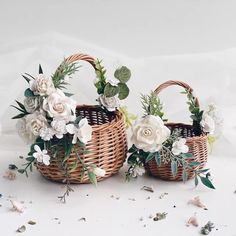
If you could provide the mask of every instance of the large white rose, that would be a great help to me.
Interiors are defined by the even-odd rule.
[[[51,123],[51,125],[53,129],[55,136],[59,139],[63,138],[63,135],[67,133],[66,126],[66,122],[67,121],[63,120],[54,119]]]
[[[139,149],[141,149],[146,152],[155,152],[160,150],[162,146],[162,143],[166,141],[170,135],[170,131],[164,124],[160,117],[155,116],[151,115],[148,115],[140,120],[134,125],[133,129],[133,133],[131,139],[132,143]]]
[[[55,89],[53,82],[51,78],[47,78],[44,74],[39,74],[39,76],[33,80],[30,81],[30,88],[34,93],[36,95],[44,96],[49,95],[56,90]]]
[[[100,104],[105,107],[108,111],[112,111],[111,112],[116,110],[116,109],[120,107],[120,99],[116,96],[111,97],[107,97],[103,95],[101,95],[98,100],[99,100]]]
[[[46,118],[39,112],[37,111],[33,113],[25,116],[24,118],[20,119],[17,123],[17,129],[20,136],[21,137],[25,140],[26,143],[33,143],[40,134],[41,129],[42,129],[48,126],[48,124]]]
[[[208,133],[213,134],[215,130],[215,123],[212,117],[208,115],[208,114],[204,112],[202,118],[201,122],[200,123],[202,127],[204,132]]]
[[[32,113],[39,107],[39,98],[37,97],[26,97],[24,101],[24,105],[27,112]]]
[[[67,123],[71,121],[74,121],[76,117],[75,111],[76,109],[76,102],[72,99],[68,97],[60,90],[56,90],[56,91],[46,98],[44,99],[43,104],[43,109],[47,112],[49,116],[58,119],[64,119]]]

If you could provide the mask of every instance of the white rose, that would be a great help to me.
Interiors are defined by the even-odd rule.
[[[92,127],[88,124],[88,120],[86,118],[82,118],[84,119],[81,119],[78,125],[76,126],[73,124],[69,124],[66,126],[67,132],[71,133],[69,134],[74,134],[72,142],[74,145],[77,141],[78,138],[82,143],[87,144],[92,138]]]
[[[185,146],[186,142],[186,139],[184,138],[180,138],[180,139],[174,142],[172,146],[172,153],[177,156],[178,155],[180,155],[182,153],[187,153],[189,150],[189,148],[186,144]]]
[[[132,143],[139,149],[141,149],[146,152],[156,152],[160,150],[162,146],[162,143],[166,141],[170,135],[170,131],[164,124],[160,117],[155,116],[151,115],[148,115],[136,123],[133,128],[133,133],[131,139]]]
[[[49,95],[56,90],[55,89],[53,82],[51,78],[47,78],[44,74],[39,74],[39,76],[33,80],[30,81],[30,88],[34,93],[36,95],[44,96]]]
[[[63,138],[63,135],[67,133],[66,126],[66,121],[64,120],[60,120],[54,119],[51,123],[51,125],[54,131],[55,136],[59,139]]]
[[[107,97],[103,95],[102,94],[99,98],[99,100],[100,104],[106,108],[107,110],[111,112],[117,110],[115,109],[120,107],[120,99],[116,96],[111,97]]]
[[[46,98],[44,99],[43,104],[43,109],[47,112],[49,116],[58,119],[64,119],[67,123],[70,121],[74,121],[75,119],[76,113],[75,115],[76,106],[76,102],[72,99],[68,97],[60,90],[56,90],[56,91]]]
[[[106,82],[110,83],[111,85],[116,87],[116,85],[117,87],[120,82],[118,79],[114,78],[109,78],[109,80],[108,78]]]
[[[204,132],[208,133],[213,134],[215,130],[215,123],[211,116],[210,116],[204,112],[203,117],[202,115],[202,119],[200,123],[202,127]]]
[[[39,107],[39,98],[37,97],[26,97],[24,101],[24,105],[27,112],[32,113]]]
[[[100,177],[104,177],[106,173],[106,171],[100,168],[96,167],[93,169],[93,173],[97,176]]]

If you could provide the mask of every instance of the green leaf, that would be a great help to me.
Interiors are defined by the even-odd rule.
[[[22,174],[26,173],[25,172],[25,170],[23,169],[18,169],[17,171]]]
[[[28,88],[27,88],[24,93],[24,96],[27,97],[34,97],[35,96],[33,92],[34,91],[32,91]]]
[[[182,179],[184,183],[187,181],[188,177],[188,173],[184,168],[182,174]]]
[[[177,167],[178,169],[177,164],[178,163],[174,160],[172,160],[171,163],[171,170],[173,177],[175,177],[177,173]]]
[[[112,97],[118,94],[119,93],[119,89],[118,86],[113,86],[109,83],[107,83],[104,90],[104,95],[107,97]]]
[[[155,157],[155,153],[149,153],[145,160],[145,163],[147,163],[153,159]]]
[[[209,179],[205,177],[200,176],[201,181],[204,185],[208,187],[208,188],[215,189],[215,188]]]
[[[138,150],[134,144],[132,146],[128,151],[128,153],[138,152],[136,151]]]
[[[80,181],[82,182],[84,178],[85,174],[85,170],[86,169],[82,168]]]
[[[74,95],[74,94],[66,92],[63,93],[68,97],[70,97]]]
[[[32,156],[30,156],[25,159],[29,162],[35,161],[34,160],[36,159]]]
[[[97,180],[96,175],[92,172],[88,170],[88,176],[90,180],[90,182],[96,186],[97,184]]]
[[[202,169],[197,171],[199,172],[197,173],[204,173],[209,171],[211,169]]]
[[[195,179],[195,186],[197,187],[199,181],[198,180],[198,176],[196,174]]]
[[[20,108],[24,111],[26,111],[25,106],[23,104],[16,100],[16,102]]]
[[[115,78],[118,78],[116,79],[120,80],[121,83],[127,83],[131,76],[131,72],[126,66],[122,66],[122,67],[116,70],[114,74]]]
[[[193,159],[194,157],[192,153],[182,153],[181,156],[186,159]]]
[[[39,64],[39,74],[43,74],[43,70],[42,69],[41,64]]]
[[[189,166],[194,167],[198,166],[202,163],[200,162],[195,161],[190,163],[189,162]]]
[[[161,159],[160,154],[161,153],[157,152],[155,154],[155,160],[158,166],[162,165],[161,164]]]
[[[28,84],[30,81],[30,79],[24,75],[21,76],[27,81]]]
[[[129,93],[129,90],[128,86],[124,83],[120,83],[118,84],[119,92],[119,96],[118,96],[120,100],[122,100],[128,97]]]
[[[137,158],[139,158],[139,155],[136,153],[131,154],[128,158],[128,164],[132,164],[137,162]]]
[[[28,114],[22,113],[18,115],[17,115],[11,118],[14,119],[18,119],[22,118]]]

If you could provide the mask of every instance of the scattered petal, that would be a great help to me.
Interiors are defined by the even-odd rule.
[[[144,186],[140,189],[142,190],[149,191],[147,192],[152,192],[153,194],[154,191],[152,187]]]
[[[26,231],[26,227],[27,226],[23,225],[17,229],[16,232],[21,233],[25,232]]]
[[[205,209],[203,210],[207,210],[207,208],[201,201],[199,196],[195,197],[193,197],[195,198],[190,200],[189,199],[188,204],[192,204],[196,206]]]
[[[129,198],[128,200],[132,201],[136,201],[136,199],[134,198]]]
[[[16,178],[16,173],[11,170],[7,170],[9,171],[6,171],[4,176],[3,177],[9,180],[15,180]]]
[[[165,195],[169,195],[167,194],[169,193],[166,192],[162,193],[159,197],[159,199],[163,199]]]
[[[190,217],[186,224],[187,228],[188,227],[191,225],[196,226],[194,227],[198,227],[198,225],[199,225],[196,217],[196,213],[194,213],[194,215]]]
[[[86,218],[84,217],[81,218],[77,221],[82,221],[86,222]]]
[[[20,203],[14,200],[10,200],[10,201],[12,205],[12,210],[15,211],[20,212],[18,213],[23,213],[25,209],[23,205]]]

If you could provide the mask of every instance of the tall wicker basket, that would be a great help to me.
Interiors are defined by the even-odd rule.
[[[187,139],[186,144],[189,148],[189,153],[192,153],[195,158],[190,160],[202,163],[197,167],[194,168],[202,169],[205,165],[207,161],[208,155],[207,134],[203,133],[198,136],[194,134],[193,130],[191,125],[180,123],[167,123],[165,124],[172,132],[177,129],[181,131],[181,136]],[[148,173],[153,176],[158,177],[165,180],[178,181],[182,181],[182,175],[183,169],[180,165],[178,168],[177,174],[174,178],[171,171],[171,164],[163,161],[166,158],[161,158],[162,161],[160,166],[157,165],[155,160],[149,161],[145,166]],[[192,92],[193,90],[189,85],[183,82],[179,81],[174,81],[170,80],[160,85],[155,91],[156,95],[159,95],[161,91],[167,88],[167,87],[175,85],[180,86],[189,91]],[[193,171],[188,170],[188,180],[194,177]],[[164,157],[164,155],[168,155],[163,149],[161,152],[161,157]],[[197,104],[199,107],[199,103],[197,99]]]
[[[110,113],[105,112],[101,106],[78,105],[77,108],[77,114],[87,118],[89,123],[92,127],[93,130],[92,139],[86,146],[88,153],[83,155],[78,144],[77,147],[77,152],[80,153],[81,160],[86,164],[94,164],[98,167],[104,169],[107,174],[103,177],[98,177],[97,180],[99,181],[112,175],[117,173],[122,166],[125,160],[127,152],[127,142],[124,118],[122,113],[118,110],[114,112]],[[50,180],[58,182],[63,182],[65,179],[65,174],[61,167],[59,162],[54,158],[48,166],[38,163],[36,165],[39,172],[45,177]],[[84,177],[81,181],[82,165],[80,163],[73,171],[69,173],[69,183],[90,183],[89,178],[86,173]],[[76,54],[65,59],[69,64],[81,60],[90,63],[95,70],[95,59],[85,54]],[[77,159],[76,153],[72,152],[67,161],[67,165],[69,169]],[[64,155],[64,149],[56,155]],[[60,66],[56,69],[60,71]]]

